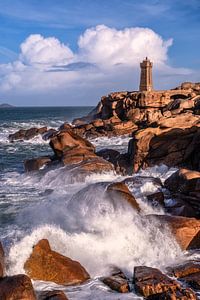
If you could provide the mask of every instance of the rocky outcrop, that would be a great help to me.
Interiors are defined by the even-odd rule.
[[[5,263],[5,256],[2,244],[1,243],[0,241],[0,278],[3,277],[4,273]]]
[[[139,266],[134,268],[134,280],[136,292],[140,294],[145,297],[162,293],[163,292],[169,292],[167,291],[173,292],[178,289],[180,289],[180,284],[176,281],[171,279],[166,275],[164,274],[159,270],[155,268],[152,268],[144,266]]]
[[[112,271],[111,275],[107,277],[105,277],[101,279],[104,284],[111,288],[111,289],[120,293],[126,293],[130,291],[130,289],[129,285],[128,280],[125,275],[120,269],[116,268],[116,269]]]
[[[24,163],[25,170],[26,172],[37,171],[42,168],[46,166],[52,162],[52,158],[48,156],[43,156],[45,157],[41,157],[25,160]]]
[[[200,172],[195,171],[181,168],[176,172],[169,177],[165,182],[165,186],[171,193],[171,197],[174,199],[175,203],[175,208],[179,207],[179,214],[186,215],[186,216],[199,218],[200,216],[200,205],[199,201],[200,193]]]
[[[47,132],[47,127],[36,128],[34,127],[26,130],[22,129],[21,129],[15,133],[14,134],[10,134],[9,137],[8,136],[10,142],[13,142],[19,140],[29,140],[39,135],[41,135]]]
[[[40,293],[39,298],[39,300],[68,300],[68,299],[63,291],[58,290],[54,290],[52,291],[44,292]]]
[[[197,297],[193,290],[192,290],[188,288],[181,288],[174,291],[168,291],[166,292],[153,295],[150,296],[145,299],[149,300],[197,300]]]
[[[164,215],[150,215],[146,218],[159,221],[160,225],[160,229],[161,228],[165,225],[169,228],[176,239],[176,240],[180,246],[183,250],[193,249],[197,249],[200,248],[200,241],[199,237],[200,227],[200,220],[198,220],[194,218],[189,218],[176,216]],[[158,223],[157,226],[159,226]]]
[[[200,262],[198,261],[188,261],[188,262],[175,266],[167,268],[168,271],[170,276],[173,276],[179,279],[191,275],[191,274],[200,273]]]
[[[141,168],[145,168],[151,166],[160,164],[164,164],[170,166],[176,166],[185,165],[190,166],[194,169],[198,170],[200,168],[199,161],[199,154],[198,150],[200,141],[200,126],[199,128],[200,123],[197,124],[195,120],[195,125],[191,127],[188,127],[188,123],[185,123],[185,128],[179,128],[178,125],[174,128],[148,128],[139,131],[135,134],[133,138],[129,143],[129,147],[128,152],[132,165],[134,171],[137,172]]]
[[[51,281],[63,285],[70,285],[79,284],[84,282],[90,278],[89,274],[87,272],[81,265],[81,264],[66,257],[56,252],[51,250],[48,240],[40,240],[33,248],[31,255],[25,263],[24,268],[26,272],[30,277],[32,279],[36,280]]]
[[[25,275],[16,275],[14,276],[5,277],[1,279],[0,280],[0,299],[5,300],[23,300],[21,299],[28,300],[36,300],[36,295],[35,295],[31,281],[29,277]]]

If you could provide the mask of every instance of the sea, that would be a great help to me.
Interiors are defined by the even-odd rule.
[[[143,170],[134,175],[138,180],[127,185],[136,198],[141,208],[141,215],[130,209],[129,205],[116,206],[103,196],[104,182],[122,181],[126,178],[113,172],[100,174],[98,172],[85,178],[84,182],[70,180],[70,175],[66,167],[60,166],[47,170],[42,170],[25,174],[23,160],[53,153],[48,142],[43,140],[41,136],[24,142],[20,141],[12,143],[8,142],[8,135],[22,129],[45,126],[56,129],[65,122],[71,122],[75,118],[83,116],[91,111],[92,107],[14,107],[0,109],[0,240],[5,248],[7,260],[7,274],[12,275],[26,272],[23,267],[32,250],[33,245],[37,243],[40,239],[47,238],[52,249],[81,263],[89,273],[92,278],[87,283],[77,286],[60,286],[51,282],[33,281],[34,288],[37,292],[55,289],[63,290],[69,299],[113,300],[130,299],[144,299],[135,293],[132,280],[134,266],[144,265],[158,268],[164,271],[166,267],[193,258],[198,258],[198,253],[191,254],[181,250],[168,228],[158,226],[156,222],[144,217],[150,214],[165,214],[161,208],[151,206],[147,201],[146,196],[159,190],[158,186],[152,178],[159,178],[162,182],[177,170],[163,165]],[[101,277],[108,275],[113,266],[119,267],[130,279],[131,293],[121,294],[112,291],[100,281]],[[126,153],[130,136],[109,138],[103,137],[89,140],[95,145],[97,150],[108,148],[116,149],[122,153]]]

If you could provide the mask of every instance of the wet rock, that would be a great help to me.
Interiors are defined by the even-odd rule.
[[[163,215],[150,215],[146,218],[158,220],[161,228],[165,225],[168,226],[180,246],[183,250],[196,249],[200,248],[200,241],[199,237],[200,225],[200,220],[198,220],[194,218],[181,217],[177,216]]]
[[[185,283],[189,285],[193,288],[197,290],[200,290],[200,272],[197,273],[197,272],[193,274],[191,274],[189,275],[182,278],[182,279]]]
[[[164,199],[164,195],[162,191],[159,191],[152,194],[148,195],[147,196],[147,200],[154,206],[160,206],[164,207],[165,205]]]
[[[180,284],[176,281],[171,279],[159,270],[155,268],[152,268],[144,266],[134,267],[134,278],[135,288],[138,293],[145,297],[147,297],[151,295],[155,295],[164,292],[168,291],[172,291],[172,292],[180,288]]]
[[[175,276],[177,278],[182,278],[189,275],[200,272],[200,262],[198,261],[190,261],[176,266],[167,268],[168,272],[169,272],[170,276]]]
[[[8,136],[10,142],[13,142],[17,140],[29,140],[35,137],[35,136],[44,134],[47,130],[47,127],[36,128],[34,127],[26,130],[22,129],[13,134],[10,134],[9,137]]]
[[[0,241],[0,278],[3,277],[4,273],[5,265],[5,256],[2,244],[1,243]]]
[[[62,157],[65,152],[71,150],[75,148],[83,148],[94,152],[95,148],[94,147],[90,142],[83,138],[79,136],[72,132],[73,131],[67,130],[69,131],[61,132],[60,132],[50,140],[50,145],[54,152],[57,157]]]
[[[95,153],[92,151],[87,149],[81,148],[74,148],[74,149],[64,152],[62,159],[63,164],[65,165],[78,164],[84,161],[92,159],[97,157]]]
[[[166,188],[170,190],[172,198],[183,207],[182,211],[180,212],[182,215],[200,218],[200,205],[199,201],[200,193],[200,172],[190,170],[182,168],[173,174],[166,180],[164,184]]]
[[[181,288],[174,291],[168,291],[166,292],[153,295],[150,296],[145,299],[149,300],[197,300],[197,297],[195,293],[190,288],[184,289]]]
[[[128,285],[128,280],[123,272],[119,269],[115,269],[110,276],[106,277],[105,277],[101,279],[104,284],[111,288],[111,289],[120,293],[126,293],[130,291],[129,284]]]
[[[90,277],[86,270],[82,267],[80,263],[72,260],[71,259],[51,250],[48,240],[43,239],[38,242],[33,248],[31,255],[25,263],[24,268],[26,272],[30,277],[30,278],[35,280],[52,281],[58,284],[65,285],[70,285],[82,283],[89,279]]]
[[[72,183],[76,182],[80,182],[84,181],[86,177],[96,173],[103,173],[114,172],[115,170],[113,165],[107,161],[97,156],[91,159],[82,161],[80,164],[70,165],[68,171],[69,169],[70,182]]]
[[[59,131],[67,130],[71,130],[73,127],[73,126],[66,122],[64,123],[59,127]]]
[[[106,192],[109,198],[110,198],[116,201],[126,201],[138,212],[140,212],[140,208],[135,198],[130,191],[125,183],[121,182],[116,182],[109,184],[107,187]]]
[[[26,172],[37,171],[43,167],[51,163],[52,161],[51,157],[47,156],[43,156],[45,157],[41,157],[32,159],[25,160],[24,163],[25,170]]]
[[[52,129],[47,130],[42,136],[42,139],[46,141],[54,137],[58,132],[57,130],[50,128]]]
[[[55,290],[51,291],[49,291],[40,293],[39,298],[39,300],[68,300],[68,299],[63,291]]]
[[[16,275],[14,276],[5,277],[1,279],[0,280],[0,299],[5,300],[36,300],[36,298],[31,281],[29,277],[25,275]]]

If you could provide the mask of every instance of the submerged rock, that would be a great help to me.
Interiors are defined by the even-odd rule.
[[[25,275],[17,275],[13,276],[5,277],[1,279],[0,280],[0,299],[3,300],[36,300],[36,295],[35,295],[31,281],[29,277]]]
[[[50,281],[63,285],[70,285],[79,284],[84,282],[90,278],[90,277],[86,270],[82,267],[80,263],[72,260],[71,259],[51,250],[48,240],[43,239],[38,242],[33,248],[33,250],[30,256],[24,265],[24,269],[31,279],[37,280]]]

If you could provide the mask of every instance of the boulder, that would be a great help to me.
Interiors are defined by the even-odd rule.
[[[56,129],[52,129],[52,128],[48,130],[42,135],[42,139],[46,141],[55,136],[58,132]]]
[[[9,137],[8,136],[10,142],[13,142],[17,140],[29,140],[35,137],[35,136],[44,134],[47,130],[47,127],[36,128],[34,127],[26,130],[22,129],[13,134],[10,134]]]
[[[196,290],[200,290],[200,272],[196,272],[194,273],[189,275],[182,278],[182,279],[185,283],[189,285]]]
[[[143,266],[139,266],[134,268],[134,280],[135,288],[136,292],[140,294],[144,297],[147,297],[151,295],[155,295],[163,292],[172,291],[172,292],[180,288],[180,284],[176,281],[171,279],[160,271],[159,269]]]
[[[65,165],[78,164],[84,161],[92,159],[97,157],[95,153],[93,151],[83,148],[81,148],[77,147],[79,148],[74,148],[71,150],[64,152],[62,159],[63,164]]]
[[[51,157],[47,156],[43,156],[45,157],[40,157],[32,159],[25,160],[24,163],[25,170],[26,172],[37,171],[43,167],[51,163],[52,161]]]
[[[29,277],[25,275],[19,275],[11,276],[0,279],[0,299],[5,300],[36,300],[36,295],[35,295],[31,281]]]
[[[115,201],[126,201],[138,212],[140,212],[140,208],[135,198],[130,191],[125,183],[121,182],[116,182],[109,184],[106,189],[106,192],[107,196]]]
[[[50,140],[50,145],[54,152],[56,156],[61,158],[65,152],[66,152],[75,148],[83,148],[94,152],[95,148],[90,142],[74,133],[72,131],[68,130],[69,131],[60,132]]]
[[[173,276],[177,278],[184,278],[186,276],[196,273],[200,273],[200,262],[198,261],[188,261],[188,262],[171,267],[167,268],[168,271],[170,276]]]
[[[1,243],[0,241],[0,278],[4,276],[5,262],[5,256],[2,244]]]
[[[118,269],[113,270],[113,271],[110,276],[106,277],[105,277],[101,279],[104,284],[111,288],[111,289],[120,293],[126,293],[130,291],[130,289],[129,285],[128,280],[125,275],[121,270],[117,268]]]
[[[133,169],[136,173],[140,168],[144,168],[160,164],[164,164],[170,167],[183,165],[191,167],[196,170],[200,170],[200,155],[198,150],[200,142],[200,128],[197,126],[193,126],[188,128],[152,128],[148,128],[138,131],[133,135],[133,139],[129,141],[128,153]],[[184,124],[187,126],[187,123]]]
[[[164,193],[161,191],[159,191],[152,194],[148,195],[147,194],[147,199],[149,203],[151,203],[152,206],[159,206],[163,207],[165,206],[164,197]]]
[[[72,260],[71,259],[51,250],[48,240],[43,239],[38,242],[33,248],[33,250],[30,256],[27,260],[24,265],[24,269],[31,279],[37,280],[50,281],[63,285],[68,285],[79,284],[84,282],[90,278],[90,277],[86,270],[82,267],[80,263]]]
[[[200,220],[198,220],[194,218],[189,218],[176,216],[164,215],[150,215],[146,218],[153,219],[151,218],[156,219],[160,224],[161,229],[164,225],[169,227],[169,228],[176,239],[178,243],[183,250],[196,249],[200,248],[200,241],[199,237],[200,227]]]
[[[68,299],[63,291],[58,290],[54,290],[52,291],[48,291],[40,293],[39,298],[39,300],[68,300]]]
[[[180,207],[183,207],[182,211],[182,215],[185,214],[185,216],[197,217],[198,219],[200,216],[200,205],[199,201],[200,193],[200,172],[195,171],[187,169],[181,168],[170,176],[170,177],[166,179],[164,184],[167,189],[171,192],[171,196],[176,202],[180,203]]]
[[[145,299],[149,300],[197,300],[197,297],[193,290],[192,290],[188,288],[186,289],[181,288],[174,291],[168,291],[166,292],[153,295],[150,296]]]
[[[120,152],[116,150],[110,149],[103,149],[95,153],[97,154],[97,155],[112,163],[114,165],[115,169],[118,174],[126,175],[131,173],[131,171],[129,157],[127,154],[120,154]]]

